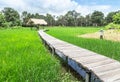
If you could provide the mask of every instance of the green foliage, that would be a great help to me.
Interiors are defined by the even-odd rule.
[[[2,10],[5,16],[5,20],[8,22],[11,22],[11,26],[16,26],[21,24],[17,22],[20,21],[20,16],[18,12],[12,8],[6,7]]]
[[[91,15],[89,14],[87,15],[86,15],[85,19],[85,23],[86,25],[84,26],[92,26]]]
[[[47,22],[49,26],[52,26],[56,24],[54,24],[55,22],[54,16],[50,15],[52,14],[47,14],[45,19],[46,19]]]
[[[10,27],[12,23],[10,22],[4,22],[3,25],[4,28],[9,28]]]
[[[113,17],[113,22],[117,24],[120,24],[120,12],[116,13]]]
[[[68,11],[65,15],[68,25],[66,26],[77,26],[78,24],[77,19],[80,17],[80,13],[76,12],[75,10],[71,11]]]
[[[108,13],[107,17],[105,19],[107,24],[113,22],[113,16],[117,13],[115,12],[111,12],[109,13]]]
[[[55,37],[68,42],[74,44],[83,48],[85,48],[95,52],[106,56],[117,60],[120,61],[120,51],[119,53],[120,49],[120,42],[115,42],[106,40],[94,39],[89,39],[78,37],[78,35],[89,33],[94,32],[96,32],[100,30],[100,28],[51,28],[47,33]]]
[[[0,26],[3,26],[3,24],[5,21],[5,17],[0,11]]]
[[[56,20],[56,25],[65,26],[67,26],[68,22],[66,17],[61,15],[60,17],[59,15],[57,22]]]
[[[107,29],[120,29],[120,25],[118,24],[110,23],[106,26],[104,27]]]
[[[103,20],[104,14],[102,12],[98,11],[94,11],[91,16],[91,20],[94,25],[97,26],[102,26],[103,24]]]
[[[36,31],[32,31],[28,29],[20,28],[22,29],[15,29],[11,30],[11,29],[0,30],[0,66],[0,82],[60,82],[65,80],[64,78],[60,77],[62,75],[60,62],[53,56],[52,57],[44,47],[39,37],[37,32]],[[64,74],[63,75],[65,78]],[[68,77],[67,75],[66,77]],[[69,82],[71,82],[70,80]]]

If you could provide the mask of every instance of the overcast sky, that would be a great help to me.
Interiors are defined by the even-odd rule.
[[[104,12],[106,15],[108,12],[120,10],[120,0],[0,0],[0,10],[1,10],[5,7],[11,7],[15,9],[20,12],[25,11],[27,11],[33,13],[45,14],[48,13],[55,15],[59,15],[64,14],[68,11],[71,10],[75,10],[83,15],[86,15],[93,12],[94,10],[98,10]]]

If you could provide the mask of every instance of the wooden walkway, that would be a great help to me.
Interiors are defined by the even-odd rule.
[[[44,44],[49,47],[49,48],[54,55],[54,53],[56,54],[60,57],[65,61],[67,61],[68,65],[69,65],[84,78],[86,82],[120,82],[120,62],[117,61],[104,56],[93,52],[76,46],[71,44],[55,38],[47,34],[41,30],[40,29],[39,34],[40,36],[43,41]]]

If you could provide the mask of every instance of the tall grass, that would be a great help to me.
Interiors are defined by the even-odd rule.
[[[84,28],[86,27],[82,28],[82,27],[80,28],[51,28],[47,33],[55,37],[68,42],[84,48],[91,50],[95,52],[109,57],[117,60],[120,61],[120,42],[116,42],[105,40],[95,39],[91,39],[81,38],[77,36],[83,34],[87,33],[96,32],[100,30],[102,28]]]
[[[61,65],[59,61],[53,56],[51,56],[45,48],[44,48],[40,39],[37,32],[33,30],[32,31],[28,29],[12,29],[14,30],[8,29],[2,29],[4,30],[0,30],[0,82],[57,82],[66,81],[66,79],[64,79],[65,76],[63,72],[61,72]],[[71,81],[69,77],[67,80],[69,80]],[[70,74],[67,74],[67,78],[68,76]],[[63,76],[63,77],[60,76],[64,75]]]

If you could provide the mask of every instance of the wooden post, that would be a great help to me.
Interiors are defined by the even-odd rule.
[[[51,50],[53,56],[55,54],[55,50],[52,46],[52,52]]]
[[[86,73],[85,82],[90,82],[90,74],[88,72]]]

